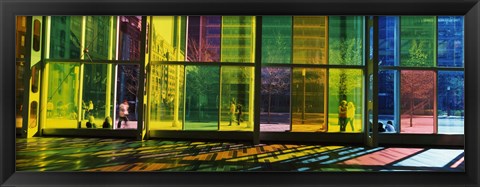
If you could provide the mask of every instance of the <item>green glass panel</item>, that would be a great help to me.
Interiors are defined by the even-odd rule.
[[[90,58],[93,60],[108,60],[109,34],[111,28],[110,25],[110,16],[86,16],[86,31],[85,35],[86,37],[85,44],[84,48],[89,50],[87,54],[85,50],[85,55],[84,59],[87,60]]]
[[[45,88],[47,95],[47,107],[46,105],[47,112],[46,123],[44,124],[44,128],[77,128],[77,122],[79,115],[79,104],[78,99],[81,92],[79,81],[80,75],[80,68],[79,64],[71,63],[48,63],[48,72],[47,88]]]
[[[263,16],[262,19],[262,63],[291,63],[292,49],[292,16]]]
[[[364,33],[364,16],[329,16],[329,64],[340,65],[363,65],[364,55],[363,41]]]
[[[83,49],[82,44],[82,40],[81,36],[82,30],[82,16],[52,16],[51,19],[50,42],[50,59],[80,59],[80,53]]]
[[[221,62],[254,62],[255,54],[255,16],[222,16],[221,49]]]
[[[186,20],[186,16],[154,16],[152,19],[152,27],[151,52],[151,61],[185,61],[185,54]]]
[[[364,98],[363,71],[358,69],[329,69],[329,91],[328,102],[329,106],[328,109],[329,113],[328,120],[328,132],[362,132],[363,116],[363,100]],[[342,123],[345,129],[342,131],[341,125]],[[342,115],[338,112],[343,110]]]
[[[186,85],[185,106],[185,121],[184,130],[218,130],[219,108],[219,101],[220,97],[219,90],[219,67],[203,66],[186,66],[186,80],[185,87]]]
[[[401,16],[400,19],[401,24],[400,27],[401,51],[400,62],[401,66],[420,67],[430,67],[435,66],[436,56],[436,16]]]
[[[254,80],[254,67],[239,67],[235,66],[233,67],[227,66],[221,68],[221,103],[220,130],[227,131],[253,131],[253,124],[254,114],[253,110]]]
[[[155,129],[170,130],[182,130],[184,111],[184,66],[176,65],[153,65],[151,70],[150,95],[150,103],[146,106],[150,107],[150,129],[155,130]]]
[[[326,16],[295,16],[293,21],[294,25],[293,42],[293,63],[300,64],[326,64],[327,54],[327,40],[328,36],[327,29],[328,25],[327,24],[328,21]]]
[[[87,128],[86,123],[89,121],[94,123],[97,128],[101,128],[103,122],[107,116],[111,117],[111,114],[106,114],[106,103],[107,95],[106,93],[107,87],[106,83],[107,79],[107,69],[108,65],[104,64],[85,64],[83,77],[82,112],[81,117],[82,121],[81,128]]]
[[[326,118],[326,89],[326,69],[310,68],[294,68],[293,71],[292,90],[291,95],[292,93],[292,131],[297,132],[324,132],[328,129],[325,124]]]

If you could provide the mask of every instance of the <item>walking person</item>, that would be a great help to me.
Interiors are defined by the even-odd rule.
[[[340,131],[343,132],[345,131],[346,126],[347,110],[347,102],[344,100],[341,101],[338,111],[339,113],[339,119]]]
[[[242,105],[240,104],[238,104],[236,108],[237,110],[236,109],[237,121],[237,125],[239,126],[241,121],[242,109]]]
[[[124,126],[127,126],[128,118],[129,117],[127,117],[129,113],[128,112],[129,104],[128,106],[128,102],[127,100],[123,100],[125,101],[119,105],[119,118],[117,126],[117,128],[121,128],[121,124],[122,120],[125,121]]]
[[[355,111],[355,107],[353,103],[354,102],[348,102],[347,107],[347,123],[349,123],[351,127],[353,133],[354,129],[354,125]]]
[[[234,99],[232,99],[230,105],[229,113],[230,117],[230,122],[228,126],[231,126],[232,125],[232,121],[235,121],[235,115],[236,107]]]

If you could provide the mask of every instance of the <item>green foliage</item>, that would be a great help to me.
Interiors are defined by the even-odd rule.
[[[340,40],[335,40],[330,42],[329,64],[342,65],[361,65],[363,60],[362,49],[362,40],[357,39],[353,38],[354,39]],[[343,69],[338,70],[331,70],[329,75],[330,83],[333,83],[338,89],[338,94],[340,99],[350,93],[353,89],[357,88],[361,88],[362,84],[357,78],[363,76],[361,71],[351,71]]]
[[[426,49],[427,45],[426,41],[421,41],[413,40],[409,50],[408,59],[401,65],[410,66],[427,66],[429,65],[428,60],[429,57],[428,52]]]
[[[340,65],[361,65],[363,61],[363,57],[362,40],[360,39],[353,38],[351,39],[346,39],[348,40],[340,39],[331,39],[334,40],[329,42],[329,64]]]

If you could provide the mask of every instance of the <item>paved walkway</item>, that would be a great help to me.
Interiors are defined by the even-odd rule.
[[[16,142],[17,154],[16,166],[17,171],[301,171],[318,172],[341,171],[443,171],[464,172],[464,150],[460,149],[390,148],[379,147],[375,148],[340,146],[332,146],[285,144],[255,145],[226,142],[209,142],[167,141],[155,140],[139,141],[120,139],[79,138],[62,138],[41,137],[28,139],[19,138]]]

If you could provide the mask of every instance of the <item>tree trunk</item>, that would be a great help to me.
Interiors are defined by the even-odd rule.
[[[412,120],[413,120],[414,104],[414,99],[413,94],[412,92],[412,97],[410,99],[410,127],[414,126],[413,125]],[[413,87],[412,88],[413,90]]]

